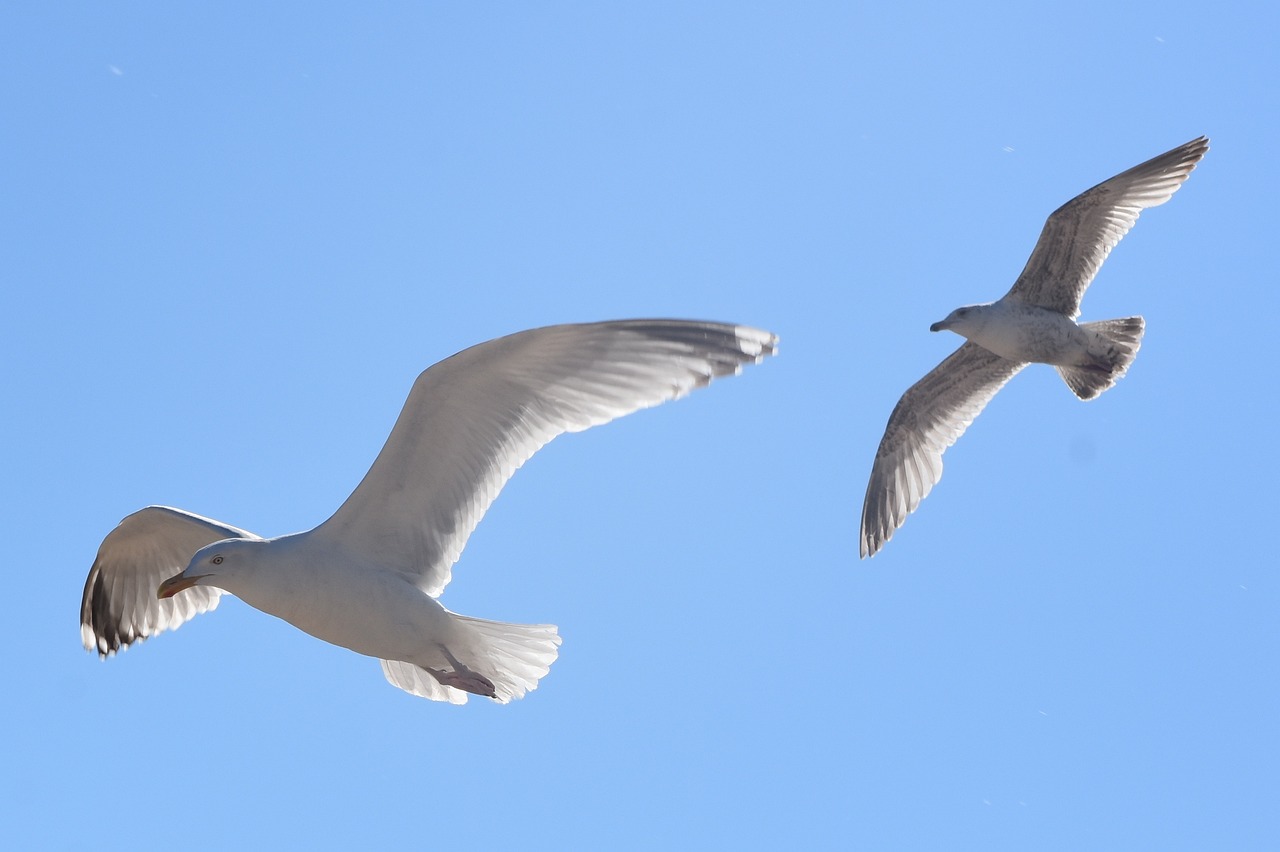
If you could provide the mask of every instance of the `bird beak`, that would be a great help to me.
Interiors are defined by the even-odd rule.
[[[167,599],[188,588],[195,586],[205,575],[186,576],[182,573],[164,580],[157,589],[157,598],[162,599]]]
[[[946,320],[933,323],[930,327],[930,332],[936,332],[948,329],[949,326]]]

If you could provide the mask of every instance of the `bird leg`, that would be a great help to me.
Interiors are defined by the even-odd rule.
[[[443,685],[453,687],[470,693],[492,698],[496,698],[496,691],[493,683],[486,677],[470,669],[464,664],[457,660],[443,644],[440,648],[448,660],[452,669],[437,670],[424,666],[423,668],[434,677]]]

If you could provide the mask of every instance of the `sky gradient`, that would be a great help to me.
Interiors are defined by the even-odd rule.
[[[0,322],[7,405],[3,422],[9,686],[0,705],[8,745],[0,776],[0,839],[7,848],[236,847],[381,848],[504,844],[523,848],[1262,849],[1280,843],[1277,661],[1275,378],[1278,15],[1274,4],[995,4],[982,13],[910,3],[372,4],[40,4],[0,12],[6,303]],[[322,643],[236,601],[102,663],[79,647],[79,593],[99,542],[124,515],[152,502],[180,507],[270,536],[308,528],[327,518],[365,474],[420,370],[474,343],[537,325],[642,316],[714,318],[779,333],[780,355],[687,398],[551,444],[519,471],[475,532],[441,601],[462,614],[558,625],[565,644],[548,677],[522,702],[454,707],[413,698],[385,683],[376,661]],[[927,328],[958,305],[1000,298],[1022,268],[1048,213],[1084,189],[1203,133],[1213,148],[1169,204],[1144,213],[1084,297],[1082,320],[1143,314],[1147,336],[1129,375],[1095,402],[1079,403],[1049,367],[1031,366],[1007,385],[947,457],[943,481],[874,560],[857,560],[857,520],[875,448],[898,396],[961,342]]]

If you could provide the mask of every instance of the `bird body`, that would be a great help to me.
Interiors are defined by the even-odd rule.
[[[444,643],[450,638],[448,612],[438,601],[422,592],[401,574],[368,563],[361,555],[331,547],[306,532],[269,539],[220,541],[204,547],[192,557],[190,568],[160,586],[160,595],[179,593],[184,588],[208,582],[235,596],[256,609],[278,617],[317,638],[375,658],[414,660],[424,653],[425,636]]]
[[[1077,323],[1059,311],[1005,298],[993,303],[968,306],[953,311],[947,318],[930,326],[931,331],[951,330],[991,352],[1011,361],[1111,371],[1119,368],[1111,349],[1111,343],[1102,333],[1086,324]]]
[[[310,531],[268,539],[233,539],[210,544],[194,554],[188,569],[159,585],[159,597],[170,597],[193,586],[209,584],[234,595],[256,609],[278,617],[319,639],[376,659],[403,662],[435,674],[438,682],[490,698],[518,696],[533,688],[556,658],[560,641],[555,625],[526,625],[486,622],[453,613],[398,572],[368,561],[365,555],[336,546]],[[505,641],[495,641],[494,631],[477,630],[477,624],[490,624]],[[443,689],[440,699],[449,700],[451,693]]]

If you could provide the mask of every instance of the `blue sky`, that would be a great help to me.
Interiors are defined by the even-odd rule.
[[[1280,838],[1278,749],[1275,399],[1278,14],[1273,4],[1085,3],[962,7],[907,3],[375,4],[45,3],[0,12],[6,302],[0,325],[7,402],[3,486],[8,624],[0,835],[10,848],[82,848],[182,840],[184,847],[510,844],[533,849],[739,846],[893,849],[1271,848]],[[419,370],[473,343],[540,324],[653,315],[729,320],[778,332],[780,356],[679,402],[554,442],[519,471],[476,532],[442,601],[463,614],[560,625],[563,653],[539,689],[519,703],[452,707],[412,698],[385,683],[376,662],[319,642],[236,601],[103,664],[79,647],[80,589],[99,542],[121,517],[150,502],[180,506],[269,536],[308,528],[328,516],[368,469]],[[1144,314],[1149,331],[1130,375],[1095,402],[1081,404],[1045,366],[1018,375],[948,455],[944,480],[876,559],[857,560],[857,518],[875,447],[897,396],[960,343],[927,327],[958,305],[999,298],[1019,272],[1048,213],[1080,190],[1203,133],[1211,152],[1170,204],[1148,212],[1113,254],[1083,302],[1084,320]]]

